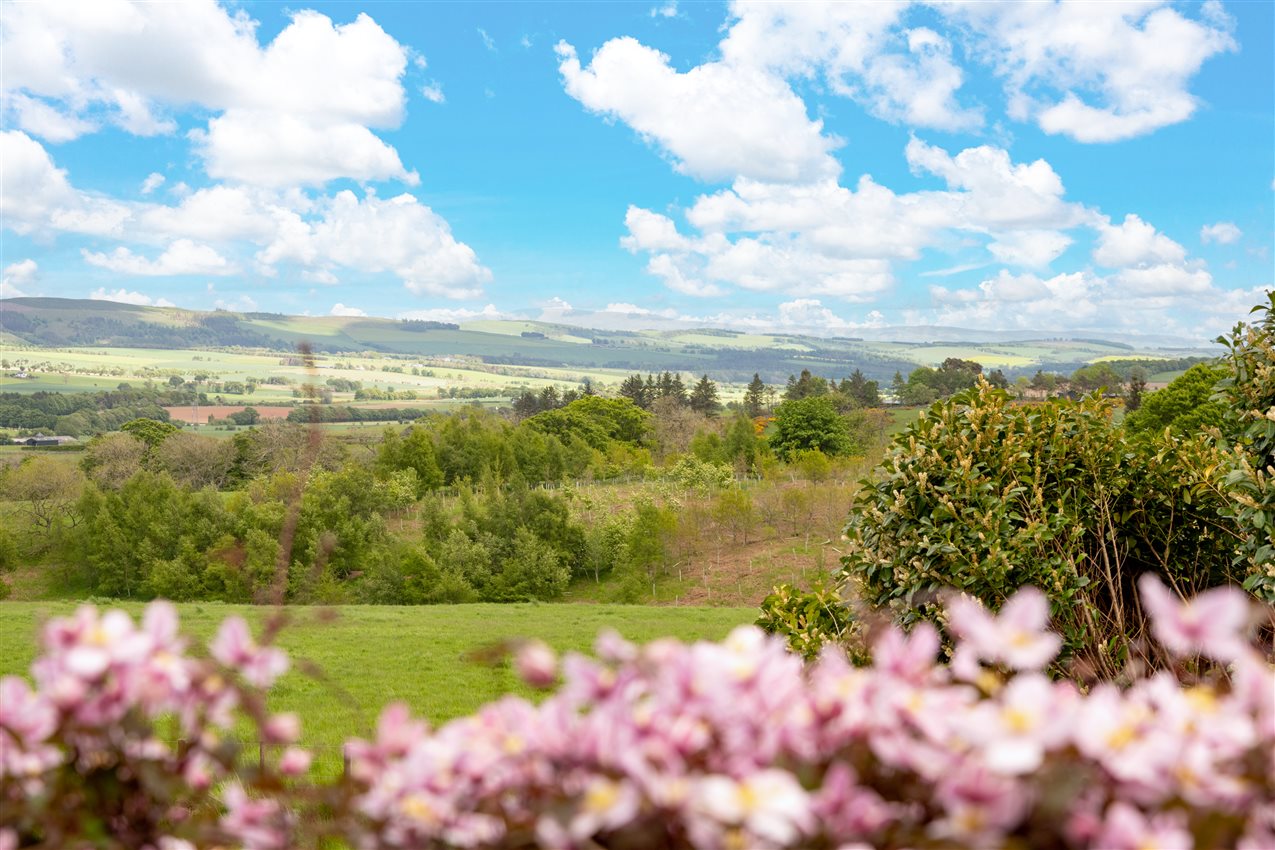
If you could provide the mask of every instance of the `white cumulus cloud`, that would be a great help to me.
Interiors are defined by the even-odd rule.
[[[24,297],[31,294],[27,288],[37,280],[38,272],[38,265],[35,260],[29,258],[12,263],[5,267],[0,275],[0,298]]]
[[[1098,225],[1098,241],[1093,253],[1094,260],[1101,265],[1113,268],[1140,266],[1161,263],[1179,264],[1185,261],[1186,252],[1183,246],[1168,237],[1135,214],[1128,214],[1120,225],[1113,226],[1105,222]]]
[[[148,195],[161,186],[165,181],[165,176],[157,172],[152,172],[145,178],[140,187],[140,193],[143,195]]]
[[[196,137],[210,175],[231,180],[312,183],[343,177],[358,179],[413,179],[391,147],[374,135],[373,129],[394,129],[402,122],[405,98],[402,80],[409,52],[365,13],[342,25],[315,11],[299,10],[267,46],[259,44],[255,23],[245,12],[228,9],[211,0],[159,3],[121,1],[107,4],[37,3],[8,6],[0,40],[0,78],[4,79],[5,99],[20,128],[54,141],[63,141],[98,128],[86,115],[105,114],[107,120],[138,136],[173,133],[178,125],[163,110],[197,105],[218,113]],[[348,147],[348,160],[344,165],[332,150],[337,144]]]
[[[447,222],[411,195],[405,194],[383,200],[370,193],[361,200],[348,189],[321,203],[315,218],[292,220],[258,256],[259,260],[272,266],[281,262],[295,262],[313,269],[340,267],[371,273],[390,272],[399,277],[411,292],[453,298],[475,298],[481,293],[481,285],[491,279],[491,271],[480,263],[471,247],[455,239]]]
[[[175,204],[118,201],[75,188],[38,142],[20,131],[0,131],[0,210],[6,227],[20,233],[91,235],[164,248],[156,260],[125,244],[110,251],[86,251],[83,258],[91,264],[123,274],[231,274],[240,265],[228,259],[253,249],[258,272],[271,277],[280,263],[296,263],[305,279],[334,282],[337,269],[361,273],[393,273],[413,293],[458,298],[475,298],[492,275],[469,246],[455,239],[447,222],[409,193],[382,200],[369,190],[361,200],[349,189],[332,196],[315,196],[296,188],[215,185],[184,194]]]
[[[586,67],[582,65],[573,46],[558,42],[559,68],[567,93],[595,113],[622,120],[672,159],[677,170],[702,180],[724,180],[740,175],[775,181],[801,181],[838,174],[840,167],[830,153],[839,143],[823,134],[821,121],[809,119],[805,104],[780,77],[758,68],[710,62],[682,74],[670,66],[669,57],[629,37],[610,39],[595,53]]]
[[[104,288],[99,288],[88,294],[90,299],[116,302],[140,306],[172,307],[177,305],[163,297],[157,299],[137,291],[131,291],[121,288],[111,291]]]
[[[328,315],[342,317],[366,317],[368,314],[362,309],[350,306],[347,306],[339,302],[332,306]]]
[[[149,259],[122,246],[108,253],[83,251],[84,260],[91,265],[128,275],[147,276],[211,275],[222,276],[236,273],[237,267],[210,247],[183,238],[172,243],[164,252],[154,259]]]
[[[1200,240],[1206,244],[1212,242],[1227,245],[1237,242],[1242,236],[1242,230],[1232,222],[1220,222],[1203,226],[1200,232]]]
[[[516,317],[498,309],[492,304],[487,304],[482,309],[456,308],[436,308],[413,310],[400,312],[397,317],[406,320],[417,320],[459,323],[471,320],[493,320],[512,319]]]
[[[1210,56],[1237,49],[1229,20],[1216,0],[1203,4],[1198,20],[1160,0],[1141,2],[958,3],[936,5],[937,10],[968,32],[974,56],[989,64],[1004,81],[1010,118],[1021,121],[1034,120],[1046,133],[1063,134],[1082,142],[1109,142],[1139,136],[1190,118],[1199,104],[1188,88],[1191,79]]]

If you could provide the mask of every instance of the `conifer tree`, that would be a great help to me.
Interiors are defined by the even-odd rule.
[[[746,390],[743,403],[745,411],[750,418],[760,416],[764,408],[766,387],[759,374],[755,373]]]
[[[691,393],[689,403],[691,408],[697,412],[709,416],[714,416],[718,413],[719,403],[717,386],[705,374],[695,386]]]

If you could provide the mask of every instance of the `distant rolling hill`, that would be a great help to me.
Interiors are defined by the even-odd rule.
[[[744,381],[756,371],[772,383],[807,368],[819,375],[843,376],[857,367],[873,380],[888,381],[897,370],[905,374],[918,365],[936,365],[948,357],[962,357],[1013,373],[1040,367],[1067,369],[1102,359],[1141,357],[1172,358],[1201,353],[1200,349],[1174,340],[1155,341],[1177,345],[1151,348],[1146,340],[1065,339],[1049,334],[1008,334],[953,328],[888,328],[871,331],[872,339],[755,333],[709,328],[681,328],[658,330],[602,330],[533,321],[485,320],[456,324],[363,317],[311,317],[137,306],[104,301],[48,298],[17,298],[0,301],[0,339],[10,346],[187,349],[241,348],[291,350],[304,340],[317,351],[332,353],[370,351],[411,356],[471,356],[493,364],[608,368],[639,371],[671,370],[710,374],[719,380]]]

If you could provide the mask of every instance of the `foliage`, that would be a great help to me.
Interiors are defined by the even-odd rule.
[[[391,427],[385,430],[378,452],[376,463],[378,468],[384,471],[403,470],[413,470],[417,497],[423,496],[426,492],[442,485],[444,481],[443,473],[438,464],[433,440],[424,428],[413,426],[401,435]]]
[[[879,385],[877,381],[867,379],[860,369],[855,369],[849,377],[842,381],[838,391],[848,399],[854,407],[876,407],[880,405]]]
[[[816,449],[798,452],[793,459],[793,465],[805,479],[812,481],[822,481],[828,478],[832,467],[827,455]]]
[[[1074,371],[1070,378],[1071,384],[1077,389],[1083,392],[1103,391],[1118,392],[1123,383],[1119,374],[1106,362],[1100,362],[1082,367]]]
[[[1145,370],[1141,367],[1134,367],[1131,371],[1124,399],[1126,410],[1131,413],[1140,409],[1147,384]]]
[[[650,426],[650,415],[628,399],[607,399],[597,396],[587,396],[559,409],[539,414],[528,419],[526,425],[541,432],[554,435],[567,444],[577,439],[598,450],[606,450],[609,442],[615,441],[637,446],[645,442]]]
[[[1226,407],[1219,401],[1212,401],[1215,387],[1227,374],[1222,367],[1198,364],[1192,366],[1163,389],[1140,396],[1140,406],[1126,417],[1124,426],[1134,433],[1158,432],[1168,428],[1178,435],[1191,435],[1210,427],[1221,427],[1226,416]]]
[[[209,487],[220,489],[228,484],[235,465],[235,447],[230,442],[191,433],[175,433],[164,440],[154,451],[151,460],[152,467],[167,472],[174,480],[191,489]]]
[[[74,507],[84,480],[76,466],[51,457],[38,455],[24,460],[16,467],[5,470],[0,476],[0,493],[15,503],[19,512],[29,517],[33,525],[44,534],[51,534],[64,524],[75,525],[79,517]]]
[[[167,422],[169,415],[162,405],[189,403],[194,396],[186,391],[133,387],[121,385],[119,389],[94,393],[64,393],[41,391],[29,394],[6,392],[0,394],[0,428],[15,428],[78,437],[103,433],[117,429],[126,422],[141,417]]]
[[[257,424],[260,420],[260,415],[256,408],[251,406],[247,406],[243,410],[234,412],[229,414],[228,418],[237,425],[244,426],[249,426]]]
[[[1011,405],[1007,394],[985,383],[934,406],[895,439],[875,477],[857,494],[846,530],[848,542],[840,573],[846,597],[857,595],[871,605],[886,607],[905,624],[935,615],[934,597],[942,587],[955,587],[997,609],[1017,588],[1032,583],[1047,592],[1070,652],[1114,653],[1137,632],[1137,609],[1132,600],[1132,578],[1148,569],[1166,576],[1178,587],[1196,591],[1226,581],[1233,536],[1218,519],[1219,502],[1205,471],[1219,460],[1216,451],[1201,439],[1135,445],[1110,420],[1109,404],[1097,397],[1024,406]]]
[[[823,377],[815,376],[807,369],[803,369],[799,376],[789,376],[783,397],[785,401],[794,401],[816,396],[826,396],[829,391],[828,381]]]
[[[348,773],[326,780],[315,777],[296,716],[268,713],[264,691],[288,668],[288,657],[236,618],[227,619],[205,653],[188,652],[171,605],[150,606],[140,628],[119,610],[100,615],[90,607],[48,626],[32,687],[16,676],[0,679],[0,732],[7,742],[0,764],[3,845],[188,848],[232,845],[259,850],[334,845],[387,848],[477,847],[826,848],[857,846],[929,848],[1266,848],[1274,843],[1275,674],[1250,637],[1256,613],[1241,592],[1223,588],[1184,605],[1153,579],[1141,585],[1160,651],[1179,662],[1200,656],[1216,664],[1194,674],[1185,662],[1149,679],[1130,668],[1126,686],[1105,684],[1086,691],[1041,675],[1061,642],[1046,630],[1049,610],[1041,594],[1024,590],[996,617],[968,599],[954,599],[947,614],[957,641],[951,666],[935,664],[941,642],[933,627],[882,631],[861,668],[832,651],[807,664],[756,628],[739,628],[721,643],[682,644],[668,638],[640,648],[609,632],[598,637],[595,660],[574,656],[561,665],[547,645],[526,641],[517,648],[516,669],[534,687],[562,686],[538,704],[510,696],[433,731],[400,703],[385,706],[373,739],[347,741]],[[255,766],[231,733],[237,722],[273,746]],[[164,744],[160,721],[177,724],[183,745]]]
[[[1269,303],[1253,308],[1258,320],[1237,326],[1230,335],[1218,339],[1228,349],[1224,361],[1227,373],[1220,385],[1220,398],[1227,406],[1227,431],[1231,436],[1227,461],[1221,468],[1223,486],[1229,503],[1227,512],[1243,531],[1234,563],[1245,572],[1244,586],[1266,601],[1275,604],[1275,293],[1268,293]]]
[[[669,555],[669,543],[677,524],[676,516],[670,509],[661,507],[644,500],[635,505],[632,521],[629,526],[625,549],[626,560],[620,565],[623,571],[621,590],[621,601],[635,602],[642,598],[668,565]]]
[[[734,482],[734,473],[727,464],[701,461],[693,456],[684,456],[667,471],[667,477],[683,488],[703,493],[719,488],[728,486]]]
[[[6,526],[0,526],[0,573],[10,572],[18,567],[21,557],[17,543],[11,530]]]
[[[120,598],[153,598],[161,594],[175,600],[205,598],[239,601],[251,600],[251,582],[228,567],[216,568],[208,554],[232,528],[230,519],[217,494],[193,492],[177,486],[167,474],[139,471],[116,491],[101,491],[89,484],[78,502],[84,521],[80,538],[91,587],[99,594]]]
[[[948,358],[938,368],[920,367],[909,373],[905,383],[896,375],[895,395],[897,400],[907,404],[928,404],[974,386],[982,372],[982,366],[977,362],[956,358]]]
[[[127,433],[113,433],[94,437],[87,445],[79,466],[100,489],[117,489],[145,463],[147,447],[141,440]]]
[[[511,602],[557,599],[563,595],[571,578],[571,568],[563,563],[558,551],[526,527],[519,527],[515,531],[508,547],[502,547],[503,557],[485,590],[484,598],[490,601]]]
[[[724,433],[720,433],[716,428],[702,430],[696,434],[689,444],[689,450],[696,458],[705,463],[731,465],[737,474],[747,474],[755,471],[761,458],[768,452],[769,446],[758,433],[753,420],[743,415],[737,415],[725,427]]]
[[[766,394],[767,388],[758,373],[754,374],[746,389],[743,404],[744,412],[749,419],[762,415],[766,407]]]
[[[798,452],[816,449],[829,457],[851,454],[858,448],[851,438],[849,423],[841,416],[832,400],[825,396],[807,396],[785,401],[775,409],[775,429],[768,441],[773,452],[782,460],[788,460]]]
[[[119,430],[136,438],[145,444],[152,451],[163,442],[166,438],[180,431],[179,427],[170,422],[147,418],[138,418],[125,423],[120,426]]]
[[[716,416],[720,407],[717,385],[705,374],[694,386],[689,397],[689,406],[698,413],[708,416]]]
[[[400,422],[416,420],[427,414],[429,409],[420,408],[355,407],[321,404],[306,404],[292,409],[286,418],[289,423],[301,424],[347,422]]]
[[[767,633],[780,636],[786,640],[789,649],[809,661],[817,657],[826,645],[850,645],[855,622],[835,588],[817,584],[807,592],[786,584],[775,587],[771,593],[761,601],[761,612],[755,624]]]

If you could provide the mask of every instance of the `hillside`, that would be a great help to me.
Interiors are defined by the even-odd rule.
[[[1138,357],[1167,358],[1199,353],[1188,341],[1095,339],[1051,338],[1049,334],[998,334],[948,328],[889,328],[872,330],[873,339],[751,333],[723,329],[601,330],[532,321],[484,320],[455,324],[366,317],[308,317],[266,313],[203,312],[176,308],[144,307],[105,301],[46,298],[6,299],[0,312],[0,336],[6,347],[72,348],[85,346],[164,349],[251,348],[288,351],[304,340],[321,353],[377,352],[385,355],[474,357],[490,364],[708,373],[724,381],[746,381],[755,371],[773,382],[804,369],[829,376],[860,369],[870,378],[887,382],[897,370],[906,373],[919,365],[936,365],[950,356],[976,360],[988,367],[1019,373],[1042,367],[1067,371],[1101,359]]]

